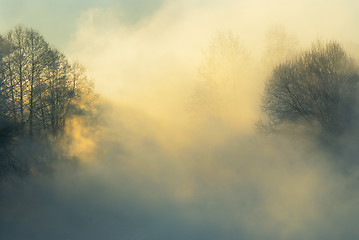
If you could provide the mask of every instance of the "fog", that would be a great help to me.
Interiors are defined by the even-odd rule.
[[[359,56],[359,33],[356,27],[358,3],[353,1],[231,1],[173,1],[167,0],[155,11],[134,22],[124,21],[120,6],[87,9],[76,23],[76,29],[65,51],[68,56],[81,62],[92,79],[102,102],[102,115],[99,125],[90,128],[78,119],[72,119],[67,126],[67,141],[61,142],[63,149],[78,162],[57,162],[54,173],[9,180],[1,183],[0,222],[0,239],[157,239],[224,239],[357,239],[359,235],[357,225],[359,214],[358,165],[344,165],[355,160],[357,154],[355,136],[345,136],[340,142],[347,147],[344,154],[336,154],[325,148],[309,133],[297,126],[285,134],[262,134],[256,125],[263,116],[260,106],[265,81],[274,65],[308,46],[318,38],[339,41],[353,57]],[[233,49],[242,54],[232,66],[232,55],[226,51],[226,44],[221,51],[221,39],[226,43],[228,39],[236,44]],[[270,48],[270,39],[273,34],[283,40],[278,49]]]

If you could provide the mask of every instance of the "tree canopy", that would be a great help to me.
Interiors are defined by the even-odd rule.
[[[274,128],[284,123],[303,123],[313,127],[319,128],[321,133],[333,135],[338,135],[348,131],[354,122],[357,114],[357,103],[359,75],[358,67],[353,59],[348,55],[340,44],[334,41],[326,42],[317,41],[310,49],[299,54],[293,59],[284,62],[276,66],[267,81],[262,101],[262,110],[267,114],[268,118],[266,125]]]

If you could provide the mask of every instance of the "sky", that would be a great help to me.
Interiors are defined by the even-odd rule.
[[[342,31],[343,34],[352,37],[345,28],[351,28],[358,19],[356,12],[358,5],[357,1],[351,0],[340,1],[336,0],[325,1],[321,0],[311,1],[289,1],[273,0],[269,1],[257,0],[253,1],[243,0],[238,1],[228,0],[223,1],[213,0],[180,1],[176,0],[82,0],[75,1],[67,0],[62,1],[46,0],[1,0],[0,16],[0,31],[5,32],[17,24],[24,24],[33,27],[43,33],[50,42],[63,49],[65,48],[78,28],[78,22],[86,11],[93,9],[115,9],[122,23],[133,24],[158,12],[164,5],[173,4],[187,5],[187,7],[178,8],[178,14],[189,9],[204,9],[209,6],[223,12],[229,12],[231,17],[233,10],[238,13],[236,16],[238,20],[243,19],[243,15],[250,15],[263,21],[263,17],[271,17],[265,20],[264,24],[272,24],[297,25],[306,26],[306,28],[316,28],[317,33],[331,31]],[[350,21],[351,25],[344,28],[343,23],[348,23]],[[323,24],[322,15],[329,24]],[[226,27],[219,24],[215,27]],[[247,20],[254,20],[247,16]],[[223,19],[216,19],[221,23]],[[230,5],[232,8],[227,9]]]
[[[1,32],[5,32],[18,24],[23,24],[35,28],[45,35],[48,40],[57,47],[64,49],[64,48],[76,30],[78,20],[85,11],[92,8],[104,8],[111,7],[119,8],[123,15],[121,16],[123,21],[131,23],[137,21],[143,17],[152,13],[158,9],[161,4],[162,0],[153,0],[149,1],[143,0],[119,0],[80,0],[76,1],[66,0],[61,1],[49,0],[34,0],[30,1],[26,0],[0,0],[0,7],[1,21],[0,28]]]
[[[326,239],[358,239],[359,204],[358,167],[343,170],[336,163],[338,157],[325,150],[300,128],[287,135],[262,136],[256,127],[261,116],[260,103],[265,81],[271,69],[286,51],[293,54],[308,47],[318,39],[339,41],[353,57],[359,57],[358,1],[350,0],[150,0],[62,0],[0,0],[0,32],[4,33],[19,23],[35,28],[52,44],[64,52],[69,59],[79,61],[85,68],[103,102],[101,125],[90,129],[78,119],[71,119],[65,131],[72,141],[66,148],[69,154],[79,160],[78,166],[59,165],[53,175],[29,177],[24,181],[6,183],[2,188],[7,197],[0,200],[0,239],[56,239],[192,240],[241,239],[249,240]],[[269,33],[274,33],[286,40],[290,49],[280,48],[274,52],[267,49]],[[359,155],[356,149],[357,138],[342,138],[348,148],[343,161]],[[236,59],[220,39],[233,40],[231,47],[242,55]],[[240,61],[233,65],[229,60],[234,59]]]

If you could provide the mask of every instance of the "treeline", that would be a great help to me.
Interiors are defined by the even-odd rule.
[[[15,169],[14,164],[17,160],[15,156],[14,143],[20,139],[26,139],[49,145],[64,133],[65,126],[70,118],[77,115],[87,115],[93,113],[92,105],[95,98],[92,82],[86,76],[82,67],[77,63],[70,63],[66,56],[49,44],[40,33],[33,29],[21,26],[17,26],[12,30],[0,36],[0,154],[2,175]]]
[[[326,152],[331,154],[331,159],[337,159],[345,168],[357,165],[358,151],[355,143],[359,141],[359,63],[340,42],[318,40],[313,42],[309,48],[301,50],[298,40],[280,27],[275,27],[268,32],[262,55],[257,59],[251,58],[251,53],[245,47],[238,36],[231,33],[219,33],[204,52],[204,57],[199,69],[199,80],[190,98],[189,108],[202,123],[214,121],[226,125],[241,126],[245,122],[251,122],[257,120],[256,129],[261,133],[268,135],[275,135],[290,136],[290,139],[308,139]],[[257,107],[260,115],[259,121],[257,114],[252,114]],[[257,83],[263,81],[263,90]]]

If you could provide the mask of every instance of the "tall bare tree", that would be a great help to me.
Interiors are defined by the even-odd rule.
[[[30,68],[28,79],[30,84],[29,103],[29,135],[33,136],[34,121],[36,108],[36,106],[39,104],[35,101],[38,100],[38,92],[35,91],[35,88],[39,85],[40,81],[40,77],[42,72],[45,67],[46,63],[46,55],[48,54],[49,48],[47,43],[41,35],[33,29],[29,29],[26,33],[27,34],[26,39],[28,47],[29,62]]]
[[[247,81],[250,70],[250,55],[248,51],[244,46],[237,35],[236,35],[231,32],[219,32],[212,40],[210,44],[204,51],[204,57],[199,69],[199,81],[191,98],[191,107],[196,112],[201,112],[217,118],[226,118],[225,115],[237,108],[241,92],[246,91],[249,85]]]

